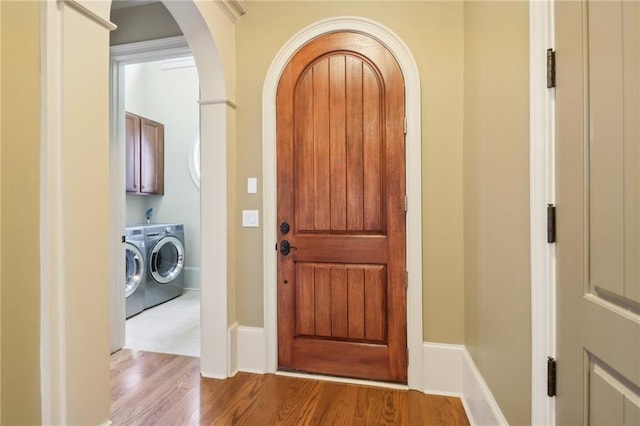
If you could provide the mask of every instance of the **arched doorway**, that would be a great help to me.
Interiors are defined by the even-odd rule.
[[[276,90],[280,76],[289,60],[298,49],[314,38],[337,31],[352,31],[364,33],[378,40],[392,52],[399,64],[406,81],[405,91],[407,128],[406,137],[406,194],[409,205],[421,206],[421,127],[420,80],[416,62],[406,44],[392,31],[379,23],[360,17],[334,17],[315,23],[296,34],[284,45],[273,61],[267,73],[263,90],[262,104],[263,118],[263,147],[264,223],[276,223],[276,211],[275,110]],[[422,350],[422,236],[421,213],[419,207],[407,211],[407,266],[408,279],[407,322],[407,340],[410,360],[408,374],[408,388],[422,390],[423,373]],[[276,274],[276,251],[272,250],[277,238],[275,227],[265,226],[263,235],[264,269],[264,314],[267,372],[275,372],[277,368]]]
[[[201,172],[201,257],[208,260],[201,265],[201,371],[204,376],[221,378],[228,376],[227,319],[227,252],[226,241],[227,223],[226,208],[220,208],[221,204],[226,207],[227,191],[226,155],[227,137],[226,126],[229,110],[236,107],[228,99],[222,62],[212,33],[203,17],[202,12],[193,2],[179,2],[165,1],[164,4],[179,25],[194,57],[200,81],[200,96]],[[121,216],[123,206],[120,192],[112,197],[112,215]],[[112,233],[117,234],[123,227],[123,217],[120,224],[115,225]],[[117,153],[113,167],[122,170],[118,160],[122,154]],[[120,322],[116,329],[124,329],[122,315],[118,315],[116,320]],[[150,46],[149,55],[154,50]],[[112,73],[117,68],[112,65]],[[117,297],[118,304],[123,300]],[[115,188],[123,186],[116,183]]]
[[[108,148],[108,32],[114,26],[108,21],[110,2],[86,2],[65,1],[43,4],[42,35],[43,67],[43,95],[46,102],[43,109],[42,214],[42,228],[41,323],[45,325],[40,333],[41,372],[40,381],[43,424],[101,423],[109,413],[108,313],[109,309],[108,285],[113,279],[113,259],[123,257],[120,231],[125,225],[107,211],[111,208],[103,203],[110,200]],[[208,259],[202,269],[202,327],[201,372],[206,377],[227,377],[229,365],[227,295],[227,166],[228,122],[233,119],[234,106],[225,83],[223,58],[232,58],[232,45],[223,43],[227,55],[220,53],[217,43],[233,27],[213,28],[203,16],[226,16],[215,2],[197,5],[193,1],[167,2],[166,6],[183,30],[194,56],[201,83],[201,155],[203,167],[201,175],[202,257]],[[76,220],[83,207],[97,200],[92,220]],[[86,229],[98,230],[92,250],[86,250]],[[82,164],[91,165],[90,169],[79,169]],[[76,84],[62,84],[71,80]]]

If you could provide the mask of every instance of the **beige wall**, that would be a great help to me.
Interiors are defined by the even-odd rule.
[[[236,35],[235,26],[217,3],[212,1],[195,1],[195,2],[197,8],[201,14],[213,38],[218,56],[217,61],[222,67],[225,86],[225,90],[226,98],[236,103]],[[188,28],[182,28],[185,35],[195,40],[202,38],[200,34],[190,33]],[[201,85],[205,82],[201,76],[200,80]],[[213,61],[217,58],[209,58]],[[201,93],[207,93],[203,89]],[[196,57],[196,62],[200,59]],[[233,141],[233,139],[228,139],[228,141]]]
[[[464,5],[465,35],[464,160],[465,344],[510,424],[530,424],[531,328],[529,206],[529,113],[528,2],[469,2]]]
[[[267,70],[281,47],[300,30],[313,23],[326,18],[345,15],[365,17],[381,23],[399,35],[413,53],[421,76],[422,115],[423,257],[424,340],[462,344],[464,331],[463,317],[462,140],[463,19],[461,2],[278,2],[248,1],[249,13],[240,19],[237,28],[238,107],[237,146],[238,209],[262,209],[262,194],[246,195],[246,177],[260,177],[262,173],[261,110],[262,89]],[[257,229],[238,228],[237,306],[239,324],[250,326],[263,326],[262,232]]]
[[[6,390],[2,394],[2,424],[40,424],[40,393],[39,337],[40,329],[40,275],[39,236],[40,204],[39,200],[40,182],[40,33],[39,28],[40,10],[38,2],[16,2],[3,0],[0,4],[2,11],[2,45],[0,50],[2,58],[1,136],[2,140],[1,167],[1,240],[0,249],[2,254],[1,289],[1,356],[2,366],[1,387]]]

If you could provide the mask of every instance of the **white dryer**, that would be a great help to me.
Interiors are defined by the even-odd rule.
[[[144,305],[146,285],[146,275],[147,255],[145,247],[144,227],[127,227],[125,230],[125,276],[126,318],[136,315],[144,310]]]
[[[184,226],[180,224],[156,224],[144,226],[147,251],[148,274],[146,281],[144,309],[148,308],[170,300],[181,295],[184,287],[184,263],[185,259],[184,238]]]

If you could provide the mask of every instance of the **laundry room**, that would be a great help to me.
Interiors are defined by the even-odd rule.
[[[200,355],[200,200],[199,81],[193,58],[184,56],[159,61],[127,64],[124,68],[123,84],[125,117],[126,231],[127,246],[126,267],[126,316],[125,347],[144,350],[195,356]],[[137,245],[140,253],[130,250],[130,245]]]

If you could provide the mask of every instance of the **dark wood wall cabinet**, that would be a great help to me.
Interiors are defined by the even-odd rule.
[[[164,125],[132,113],[126,112],[125,117],[126,125],[125,138],[126,160],[126,193],[164,195]]]

